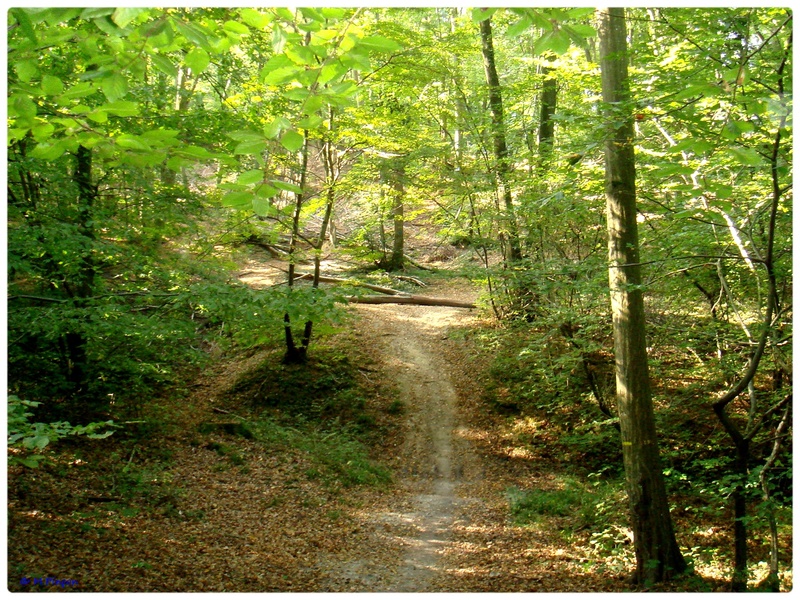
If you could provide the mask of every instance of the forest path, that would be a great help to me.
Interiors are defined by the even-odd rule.
[[[455,308],[413,306],[380,307],[360,306],[358,328],[365,343],[375,345],[384,369],[393,376],[391,383],[396,389],[396,403],[404,410],[403,441],[394,458],[399,465],[395,474],[397,489],[388,505],[364,514],[362,518],[380,526],[382,541],[395,548],[395,564],[389,565],[359,557],[345,562],[330,561],[327,566],[329,583],[333,589],[397,592],[415,592],[436,591],[439,587],[437,580],[443,570],[442,557],[452,543],[452,530],[457,519],[457,509],[473,501],[458,492],[475,461],[469,443],[458,435],[460,424],[457,392],[451,380],[449,365],[440,348],[451,326],[465,326],[474,316],[474,312]],[[462,290],[463,299],[474,300],[470,290]]]
[[[399,474],[401,487],[411,496],[411,510],[384,513],[376,516],[388,525],[407,526],[410,535],[400,536],[405,548],[402,563],[389,582],[386,592],[418,592],[436,589],[434,579],[440,569],[441,556],[451,540],[456,506],[465,502],[456,491],[464,475],[464,463],[469,460],[469,444],[455,435],[458,424],[457,394],[450,379],[448,366],[436,344],[447,336],[446,330],[449,324],[462,324],[471,317],[465,310],[422,307],[404,307],[390,315],[373,310],[369,311],[384,331],[385,355],[397,374],[398,400],[403,403],[407,417],[405,424],[405,441],[401,452],[403,468]]]
[[[558,485],[554,470],[559,458],[546,454],[535,454],[517,442],[526,432],[516,431],[502,415],[487,409],[484,401],[487,353],[477,352],[472,332],[480,328],[478,312],[463,309],[404,305],[359,306],[355,334],[379,367],[370,377],[381,378],[403,407],[401,444],[386,450],[382,460],[392,465],[395,483],[388,489],[363,490],[365,505],[348,512],[358,536],[346,550],[319,555],[314,569],[320,574],[314,591],[337,592],[476,592],[587,591],[623,589],[619,579],[586,571],[584,552],[565,542],[558,518],[546,518],[533,527],[514,524],[507,504],[509,489],[550,489]],[[474,302],[477,290],[460,280],[433,281],[423,294]]]

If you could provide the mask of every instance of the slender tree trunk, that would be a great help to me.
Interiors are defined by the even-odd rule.
[[[480,22],[480,31],[485,73],[488,86],[490,111],[492,119],[492,130],[493,146],[496,163],[495,172],[499,192],[502,198],[504,207],[504,229],[501,239],[507,239],[509,249],[508,258],[512,261],[520,260],[522,256],[520,242],[509,180],[509,176],[511,171],[505,131],[501,87],[496,67],[491,24],[491,18]]]
[[[542,172],[552,153],[554,140],[555,124],[553,117],[556,111],[557,95],[557,81],[550,75],[551,69],[543,66],[542,71],[546,78],[544,82],[540,96],[540,114],[538,136],[538,170]]]
[[[403,180],[405,176],[405,165],[401,162],[396,167],[393,172],[392,185],[392,213],[394,229],[392,251],[389,270],[402,270],[404,266],[404,202],[405,192]]]
[[[85,308],[85,299],[92,296],[94,292],[96,271],[91,249],[95,238],[94,223],[94,203],[96,192],[92,178],[92,150],[80,145],[77,150],[74,177],[78,190],[78,230],[83,238],[83,248],[78,272],[73,280],[65,283],[65,287],[75,303],[76,308]],[[82,332],[75,331],[64,334],[64,342],[67,353],[67,377],[75,393],[80,392],[86,383],[87,355],[87,341]]]
[[[303,204],[304,193],[295,193],[295,207],[293,215],[289,252],[288,287],[292,289],[294,282],[296,253],[300,230],[300,216]],[[303,345],[298,346],[294,339],[291,320],[289,314],[285,312],[284,319],[284,331],[286,350],[283,360],[284,364],[301,364],[307,361],[307,346]],[[300,188],[304,190],[306,183],[308,160],[308,136],[306,131],[301,154]],[[307,323],[306,329],[310,328]],[[310,331],[308,337],[310,338]]]
[[[380,267],[388,271],[403,270],[405,260],[404,249],[404,206],[405,192],[404,183],[405,171],[404,158],[398,159],[387,159],[381,168],[381,205],[386,198],[386,189],[391,203],[390,213],[392,220],[392,239],[391,252],[388,251],[388,245],[386,239],[386,231],[383,222],[383,213],[382,209],[379,227],[383,256],[379,263]]]
[[[686,570],[687,566],[675,539],[661,467],[649,380],[645,333],[645,319],[639,262],[632,115],[625,115],[628,92],[626,32],[624,9],[600,9],[598,13],[600,25],[601,67],[603,100],[606,105],[606,118],[609,123],[621,123],[606,140],[606,186],[609,257],[609,277],[615,351],[617,396],[626,479],[637,563],[635,582],[643,584],[665,580]]]
[[[312,285],[315,289],[319,287],[321,275],[321,255],[327,232],[332,217],[335,200],[335,188],[339,173],[339,168],[335,156],[335,150],[330,140],[325,140],[323,148],[323,162],[326,178],[326,204],[320,231],[314,247],[314,271]],[[313,327],[313,321],[309,320],[305,322],[302,345],[306,353],[310,344]],[[333,123],[333,112],[331,111],[330,117],[331,127]]]
[[[731,583],[733,592],[747,592],[748,566],[746,485],[749,473],[750,444],[764,423],[764,418],[753,420],[756,409],[755,396],[751,393],[749,417],[744,432],[726,412],[727,407],[747,389],[752,390],[752,385],[771,334],[774,330],[773,315],[780,307],[774,261],[774,247],[778,213],[783,192],[780,184],[779,157],[786,117],[782,115],[774,137],[770,159],[772,186],[772,199],[770,207],[767,246],[763,263],[767,275],[768,287],[761,334],[748,362],[747,370],[737,383],[711,406],[733,443],[736,451],[734,470],[738,480],[731,495],[734,506],[734,571]],[[777,69],[779,97],[783,98],[784,86],[784,70],[791,55],[793,36],[790,34],[782,61]]]

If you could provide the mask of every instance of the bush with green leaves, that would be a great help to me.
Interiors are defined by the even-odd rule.
[[[115,426],[113,421],[94,422],[83,425],[72,425],[68,422],[64,421],[50,423],[36,422],[31,422],[31,418],[35,414],[28,409],[34,409],[42,403],[20,399],[12,394],[8,399],[8,446],[20,451],[21,455],[13,454],[10,459],[10,464],[21,464],[28,467],[34,468],[39,466],[40,462],[47,458],[41,452],[51,443],[68,436],[85,436],[91,439],[103,439],[113,434]]]

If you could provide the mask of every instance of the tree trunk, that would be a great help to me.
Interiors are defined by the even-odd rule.
[[[605,150],[610,293],[614,335],[617,395],[626,479],[637,563],[635,582],[642,584],[665,580],[686,570],[687,566],[675,539],[661,466],[651,396],[645,335],[645,319],[639,262],[632,116],[624,114],[628,93],[626,32],[624,9],[600,9],[598,13],[600,25],[601,71],[603,100],[606,105],[606,118],[609,123],[621,123],[608,137]]]
[[[540,114],[538,136],[538,169],[540,173],[543,172],[546,163],[549,159],[552,153],[554,138],[554,129],[555,123],[552,116],[555,114],[557,99],[557,82],[550,74],[551,69],[543,66],[542,71],[546,78],[544,82],[540,96]]]
[[[404,202],[405,192],[403,180],[405,175],[405,167],[401,162],[394,172],[394,176],[392,184],[392,212],[394,228],[393,244],[389,270],[402,270],[404,266]]]
[[[74,177],[78,190],[78,231],[83,236],[79,271],[72,282],[66,282],[65,287],[75,303],[76,308],[84,308],[85,300],[93,295],[96,273],[92,249],[95,237],[93,216],[96,191],[92,178],[92,150],[80,145],[77,150]],[[82,332],[69,332],[65,334],[64,341],[67,353],[67,377],[75,393],[81,391],[85,384],[87,364],[87,341]]]
[[[381,219],[380,228],[383,256],[379,264],[380,267],[388,271],[402,270],[404,266],[404,208],[405,190],[404,185],[405,169],[404,158],[397,159],[387,159],[381,169],[381,179],[388,189],[391,206],[390,212],[393,231],[391,252],[387,257],[387,247],[385,230]],[[382,186],[382,201],[384,191]]]
[[[504,119],[501,88],[496,66],[492,35],[491,18],[481,21],[480,26],[481,41],[485,72],[488,87],[490,108],[492,121],[492,132],[493,146],[496,163],[495,174],[497,181],[498,190],[502,197],[504,208],[504,225],[500,240],[508,240],[508,258],[512,261],[518,261],[522,257],[519,237],[509,180],[510,169],[509,156],[504,125]]]
[[[300,232],[300,216],[303,204],[304,193],[295,193],[295,205],[292,222],[292,227],[289,251],[289,270],[287,286],[293,288],[297,245]],[[290,316],[287,311],[284,315],[284,333],[286,349],[283,359],[283,364],[304,364],[307,360],[307,345],[298,346],[294,340]],[[300,187],[304,190],[306,182],[308,159],[308,136],[306,131],[301,153]],[[307,330],[310,340],[310,326],[306,323],[304,334],[304,339]]]
[[[321,255],[327,232],[328,226],[332,217],[335,200],[335,187],[339,172],[338,165],[335,158],[335,150],[330,140],[326,139],[323,146],[323,161],[326,178],[326,204],[320,231],[314,247],[314,271],[312,283],[312,288],[318,288],[321,278]],[[313,326],[313,321],[309,320],[305,323],[302,341],[302,347],[305,356],[310,345]],[[331,109],[329,117],[332,129],[334,120],[333,110]],[[303,361],[307,358],[303,356]]]
[[[783,190],[780,184],[779,157],[786,119],[785,114],[780,119],[774,138],[769,160],[772,183],[772,196],[769,217],[767,246],[763,263],[768,278],[768,288],[761,335],[748,362],[747,370],[738,382],[711,406],[733,443],[736,451],[734,470],[738,480],[731,495],[734,503],[734,571],[731,584],[734,592],[747,592],[748,559],[747,552],[747,517],[746,488],[751,441],[764,424],[766,415],[782,407],[783,403],[790,401],[790,397],[764,413],[760,419],[754,420],[756,408],[755,395],[751,394],[749,415],[744,432],[726,412],[726,408],[746,390],[751,387],[774,327],[773,314],[780,310],[774,261],[774,247],[778,213]],[[784,70],[791,55],[792,39],[790,35],[781,64],[777,68],[779,97],[783,98],[784,86]]]

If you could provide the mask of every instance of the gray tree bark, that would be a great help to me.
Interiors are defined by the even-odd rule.
[[[511,190],[509,182],[510,166],[505,131],[501,88],[496,66],[491,25],[491,18],[480,22],[481,44],[486,78],[489,90],[489,102],[492,120],[492,135],[494,152],[496,163],[495,172],[497,179],[499,191],[503,198],[505,229],[502,235],[508,242],[510,260],[515,261],[520,260],[522,255]]]
[[[610,294],[614,336],[617,397],[626,479],[637,564],[634,580],[640,584],[663,581],[686,570],[687,566],[675,539],[661,467],[651,394],[645,336],[645,320],[640,268],[637,224],[633,119],[628,106],[627,46],[624,8],[598,9],[602,90],[606,122],[622,123],[609,133],[605,147],[605,158]]]

